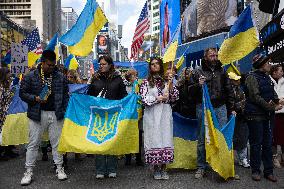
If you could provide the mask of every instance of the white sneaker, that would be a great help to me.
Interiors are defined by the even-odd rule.
[[[273,155],[273,164],[275,168],[281,168],[282,167],[279,161],[278,156],[279,155]]]
[[[239,161],[239,165],[244,167],[245,168],[249,168],[250,166],[250,165],[247,159],[246,158],[244,159]]]
[[[21,180],[21,185],[26,186],[24,185],[29,185],[30,184],[32,180],[33,172],[29,170],[27,170],[24,174],[24,176]]]
[[[204,177],[205,173],[204,169],[198,169],[195,174],[195,178],[198,179],[202,179]]]
[[[155,180],[161,180],[162,178],[160,171],[155,171],[153,176]]]
[[[107,176],[110,178],[116,178],[117,176],[117,174],[115,173],[111,173]]]
[[[97,174],[96,177],[96,179],[104,179],[104,175],[102,174]]]
[[[62,167],[60,167],[56,169],[56,173],[59,180],[66,180],[67,178],[67,176],[65,172],[64,173],[64,168]]]
[[[169,178],[169,176],[167,172],[165,171],[161,171],[161,179],[166,180],[170,179]]]

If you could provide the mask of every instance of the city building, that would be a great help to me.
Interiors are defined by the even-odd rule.
[[[150,20],[150,28],[147,34],[146,32],[146,36],[147,35],[151,34],[149,35],[159,34],[160,32],[160,0],[148,0],[148,8],[149,6],[148,12]]]
[[[57,1],[51,0],[0,0],[0,11],[2,11],[10,18],[15,22],[23,27],[29,29],[27,30],[31,30],[38,26],[41,40],[45,43],[52,38],[55,33],[61,30],[61,0],[55,0]]]
[[[62,25],[63,29],[62,27],[62,32],[64,33],[71,29],[76,22],[78,18],[78,16],[74,9],[71,7],[62,7],[61,10],[62,10],[62,14],[63,14],[61,18]]]
[[[29,31],[25,29],[10,19],[6,16],[0,11],[0,32],[1,30],[0,37],[0,53],[1,51],[0,57],[3,57],[11,47],[11,43],[16,42],[14,43],[18,43],[20,42],[28,35]]]
[[[77,57],[77,59],[79,63],[78,72],[81,78],[90,78],[91,76],[91,64],[93,64],[94,57],[94,53],[92,52],[86,57]]]

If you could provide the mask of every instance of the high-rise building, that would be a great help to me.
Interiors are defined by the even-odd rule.
[[[150,21],[150,27],[148,33],[148,34],[152,35],[160,33],[160,0],[148,0],[149,13]]]
[[[38,26],[41,39],[44,43],[51,39],[56,32],[61,30],[61,21],[60,17],[61,15],[60,11],[61,7],[61,0],[55,0],[57,1],[51,0],[0,0],[0,11],[2,11],[10,18],[15,22],[25,28],[31,30]]]
[[[62,23],[65,27],[66,28],[62,28],[63,33],[64,33],[71,29],[72,27],[76,22],[78,18],[78,16],[74,9],[71,7],[62,7],[62,12],[65,18],[61,21],[65,21],[67,23]]]

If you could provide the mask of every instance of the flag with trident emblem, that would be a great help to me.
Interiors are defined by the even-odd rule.
[[[64,124],[60,141],[58,148],[60,152],[71,152],[93,154],[98,154],[119,155],[133,153],[137,153],[139,148],[139,143],[138,139],[139,135],[138,126],[138,96],[135,94],[130,94],[122,100],[110,100],[79,94],[73,94],[70,99],[68,107],[65,116]]]

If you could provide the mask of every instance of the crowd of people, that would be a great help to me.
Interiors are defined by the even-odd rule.
[[[276,182],[277,178],[273,174],[273,167],[281,168],[284,158],[279,148],[284,151],[284,88],[283,69],[281,64],[271,65],[271,58],[258,53],[252,60],[253,71],[245,75],[241,75],[231,72],[225,72],[218,58],[217,48],[207,48],[200,66],[193,69],[187,67],[182,70],[180,76],[177,76],[177,70],[171,63],[167,68],[160,57],[151,57],[149,64],[149,76],[137,87],[137,71],[130,69],[124,75],[117,71],[110,56],[100,56],[99,61],[99,70],[89,79],[80,77],[75,70],[67,70],[56,64],[56,56],[53,51],[45,50],[42,55],[41,62],[24,76],[20,84],[20,98],[28,104],[27,115],[29,119],[29,141],[26,147],[26,161],[25,166],[26,170],[21,181],[21,185],[29,185],[32,180],[35,165],[40,145],[42,150],[42,160],[47,160],[47,145],[42,143],[41,138],[44,131],[48,131],[52,154],[58,180],[67,180],[67,175],[64,169],[67,163],[67,155],[58,153],[57,149],[63,125],[63,121],[69,98],[68,84],[89,83],[87,94],[91,96],[105,98],[111,100],[119,100],[125,97],[128,93],[135,92],[140,95],[143,106],[143,117],[139,122],[139,153],[135,154],[137,166],[146,164],[153,168],[153,178],[159,180],[168,180],[169,176],[166,170],[166,165],[174,162],[173,122],[172,111],[176,112],[185,117],[198,120],[197,170],[195,174],[195,179],[203,179],[209,167],[206,161],[205,136],[205,129],[202,125],[202,85],[207,84],[210,97],[217,119],[221,126],[225,126],[230,115],[236,116],[236,122],[233,140],[233,145],[239,165],[245,168],[251,168],[251,176],[254,181],[261,181],[261,162],[263,166],[263,175],[268,181]],[[13,90],[10,90],[11,84],[11,76],[8,67],[1,67],[0,72],[0,128],[3,126],[9,105],[13,96]],[[117,178],[117,171],[118,157],[113,155],[95,155],[96,179],[102,179],[106,177]],[[0,160],[6,160],[7,153],[14,157],[13,146],[0,146]],[[125,165],[131,164],[132,154],[125,154]],[[75,154],[75,158],[80,159],[80,154]],[[142,149],[144,149],[144,156],[142,157]]]

